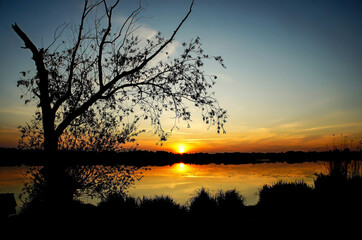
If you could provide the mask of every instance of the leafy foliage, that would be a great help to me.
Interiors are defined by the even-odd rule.
[[[40,142],[54,136],[57,140],[59,149],[105,149],[118,148],[127,141],[133,141],[139,133],[137,122],[141,119],[150,121],[154,133],[158,135],[161,141],[167,140],[167,131],[163,129],[161,122],[162,113],[170,111],[174,113],[174,127],[177,127],[177,120],[183,120],[189,124],[191,120],[190,103],[201,109],[204,122],[208,125],[216,125],[218,133],[225,132],[224,127],[227,117],[226,111],[219,106],[214,94],[209,92],[218,77],[206,74],[202,69],[205,60],[214,60],[225,67],[221,56],[211,56],[205,53],[199,37],[181,45],[181,57],[173,57],[165,50],[173,41],[178,30],[191,12],[192,4],[188,13],[169,39],[165,38],[159,32],[148,40],[137,35],[137,31],[141,27],[135,23],[143,9],[140,5],[118,28],[114,28],[112,15],[119,1],[112,5],[104,1],[91,4],[86,0],[81,20],[79,26],[62,26],[60,33],[54,33],[54,40],[48,48],[39,50],[16,24],[12,27],[25,43],[25,48],[29,48],[33,53],[33,59],[37,67],[36,71],[21,72],[22,76],[17,85],[24,90],[24,103],[35,102],[40,110],[37,110],[33,124],[21,127],[23,144],[31,148],[45,147]],[[35,135],[43,135],[38,142],[32,141]],[[92,25],[86,25],[91,16],[95,19]],[[62,35],[66,29],[69,33],[67,37]],[[133,119],[126,123],[126,119]]]

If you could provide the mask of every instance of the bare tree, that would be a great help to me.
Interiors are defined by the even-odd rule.
[[[218,132],[223,131],[227,116],[226,111],[221,108],[210,90],[215,83],[216,76],[206,74],[202,69],[203,61],[207,59],[215,60],[225,67],[222,58],[208,55],[204,52],[199,37],[183,44],[181,57],[173,58],[167,53],[167,47],[171,45],[177,33],[191,13],[193,5],[193,1],[187,13],[169,38],[165,38],[159,33],[149,39],[143,39],[136,34],[140,31],[137,21],[143,9],[141,5],[128,16],[120,26],[113,26],[114,12],[120,0],[110,3],[106,0],[94,2],[85,0],[80,23],[77,27],[70,25],[63,25],[56,29],[53,42],[46,48],[38,48],[15,22],[12,27],[25,44],[25,48],[30,50],[36,67],[35,75],[30,71],[22,72],[22,78],[18,82],[18,86],[26,89],[27,95],[25,102],[36,101],[38,108],[33,121],[21,129],[23,142],[53,152],[59,149],[93,149],[114,148],[127,141],[133,141],[138,132],[137,123],[139,119],[149,119],[161,141],[167,138],[166,132],[163,128],[160,119],[163,112],[170,111],[175,115],[175,125],[179,119],[189,122],[192,118],[188,107],[190,103],[201,109],[204,122],[209,125],[216,125]],[[135,119],[128,124],[123,120],[132,115]],[[69,31],[69,36],[64,38],[65,30]],[[157,62],[161,55],[168,57]]]

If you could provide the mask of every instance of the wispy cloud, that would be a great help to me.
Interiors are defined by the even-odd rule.
[[[0,114],[5,114],[22,115],[30,115],[34,113],[34,110],[31,108],[15,107],[11,107],[13,108],[0,108]]]
[[[218,79],[219,79],[224,82],[229,83],[234,83],[235,81],[233,77],[229,75],[224,73],[221,73],[217,75]]]
[[[134,36],[138,36],[138,38],[142,40],[146,40],[148,39],[150,40],[155,37],[158,32],[158,31],[151,28],[147,26],[141,26],[135,30],[133,34]]]
[[[156,66],[158,62],[162,61],[166,61],[168,57],[172,57],[176,52],[178,47],[182,46],[181,45],[178,41],[174,40],[166,46],[161,53],[156,56],[149,64],[151,66]],[[142,25],[133,32],[133,35],[138,37],[141,41],[141,45],[146,44],[146,40],[154,40],[156,35],[157,35],[158,31],[149,27],[149,26]]]
[[[304,129],[304,131],[314,131],[326,129],[344,128],[349,127],[362,127],[362,123],[346,123],[344,124],[339,124],[323,126],[319,126],[310,128]]]

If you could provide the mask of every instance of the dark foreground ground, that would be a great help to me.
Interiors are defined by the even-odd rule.
[[[217,235],[226,236],[252,234],[256,236],[261,236],[267,233],[273,235],[283,235],[288,233],[292,239],[297,236],[307,235],[316,237],[318,233],[323,237],[336,235],[345,237],[350,236],[360,236],[362,209],[362,181],[360,177],[346,180],[334,179],[329,176],[321,176],[316,181],[316,187],[312,188],[303,183],[286,183],[280,182],[272,186],[264,186],[260,191],[260,202],[254,206],[245,206],[242,196],[234,190],[223,192],[221,191],[215,195],[210,195],[206,189],[201,189],[191,198],[186,206],[181,206],[173,201],[170,197],[160,196],[136,199],[122,194],[111,194],[97,206],[74,201],[67,204],[61,203],[53,205],[43,202],[33,202],[19,214],[5,219],[2,225],[5,229],[15,231],[19,230],[33,233],[47,229],[60,233],[68,232],[89,234],[102,232],[102,233],[129,234],[136,236],[163,236],[167,232],[172,240],[177,236],[193,236],[210,237]]]

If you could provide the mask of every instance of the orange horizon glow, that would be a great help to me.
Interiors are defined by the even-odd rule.
[[[242,131],[229,132],[226,134],[217,134],[210,131],[206,131],[196,128],[180,132],[176,132],[166,141],[161,145],[157,143],[157,137],[146,134],[140,135],[135,143],[126,143],[122,149],[134,149],[152,151],[164,151],[179,154],[198,153],[202,152],[207,153],[240,152],[276,152],[299,151],[327,151],[337,149],[351,148],[349,150],[360,150],[362,146],[359,134],[348,133],[344,134],[330,134],[323,131],[316,131],[312,137],[299,131],[295,133],[290,130],[290,133],[280,133],[273,129],[260,129],[252,131],[248,130]],[[0,147],[9,147],[16,148],[20,137],[19,132],[12,131],[8,131],[0,135]]]

